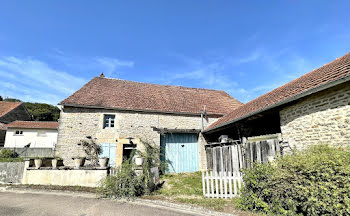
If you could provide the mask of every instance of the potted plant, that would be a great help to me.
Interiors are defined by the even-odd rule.
[[[42,159],[38,157],[36,158],[34,158],[34,162],[36,169],[39,169],[42,165]]]
[[[107,157],[101,157],[103,158],[99,158],[99,163],[101,168],[106,168],[108,164],[109,160],[109,158]]]
[[[142,166],[143,162],[144,162],[144,158],[139,156],[136,156],[135,159],[135,164],[138,166]]]
[[[85,161],[85,157],[75,157],[77,158],[73,158],[75,167],[76,169],[80,169],[79,168],[84,166]]]
[[[58,164],[60,161],[64,161],[62,160],[64,159],[57,157],[53,158],[51,161],[52,167],[53,169],[57,169]]]

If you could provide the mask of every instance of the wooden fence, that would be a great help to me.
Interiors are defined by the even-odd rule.
[[[281,156],[280,134],[271,134],[273,135],[268,135],[245,138],[242,139],[242,142],[238,141],[231,143],[222,144],[220,143],[214,143],[206,147],[207,163],[207,169],[214,172],[237,172],[241,169],[251,167],[254,162],[260,163],[264,163],[272,160],[277,156]]]
[[[248,168],[252,166],[253,166],[254,162],[261,163],[266,163],[266,162],[274,160],[275,157],[281,155],[281,152],[280,143],[278,139],[267,139],[269,140],[251,141],[247,140],[249,141],[245,144],[245,167]]]
[[[277,156],[281,156],[281,148],[280,143],[281,139],[280,134],[274,134],[268,135],[254,137],[244,138],[240,141],[234,141],[230,143],[212,143],[206,147],[207,161],[207,167],[208,171],[202,173],[203,194],[205,197],[216,198],[231,198],[238,195],[238,191],[243,183],[240,170],[246,168],[253,167],[254,162],[263,163],[273,160]]]
[[[243,169],[244,161],[243,156],[242,145],[238,143],[235,143],[235,144],[223,146],[217,146],[209,148],[206,149],[207,156],[208,170],[212,170],[214,173],[221,172],[232,172],[230,173],[238,172],[242,167]]]
[[[202,178],[203,194],[205,197],[212,198],[227,198],[225,199],[232,198],[239,195],[239,191],[243,183],[242,181],[242,177],[240,172],[222,172],[204,171],[206,172],[202,172]]]

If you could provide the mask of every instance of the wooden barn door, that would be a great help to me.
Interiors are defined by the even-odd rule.
[[[199,170],[199,163],[198,140],[198,134],[175,133],[173,134],[166,134],[162,136],[161,143],[162,147],[165,152],[165,161],[168,163],[169,173],[175,173],[194,172]]]

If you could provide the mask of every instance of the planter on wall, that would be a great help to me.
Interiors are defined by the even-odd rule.
[[[99,163],[101,168],[106,168],[108,166],[109,158],[105,157],[107,158],[99,158]]]
[[[61,159],[60,159],[55,158],[51,160],[51,164],[53,169],[57,169],[58,166],[62,165],[63,160]]]
[[[135,164],[138,166],[142,166],[143,162],[144,162],[144,158],[138,157],[136,157],[135,160]]]
[[[42,166],[42,159],[34,159],[34,163],[37,170],[38,169]]]
[[[74,158],[74,164],[76,169],[80,169],[78,168],[83,167],[85,162],[85,158]]]

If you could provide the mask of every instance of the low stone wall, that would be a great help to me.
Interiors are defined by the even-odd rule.
[[[43,169],[27,168],[24,173],[23,184],[46,185],[72,186],[95,187],[97,187],[100,181],[107,176],[109,170],[105,169],[61,169],[57,170],[53,169]]]
[[[0,183],[3,184],[18,183],[22,183],[23,174],[24,170],[24,162],[0,162]]]

